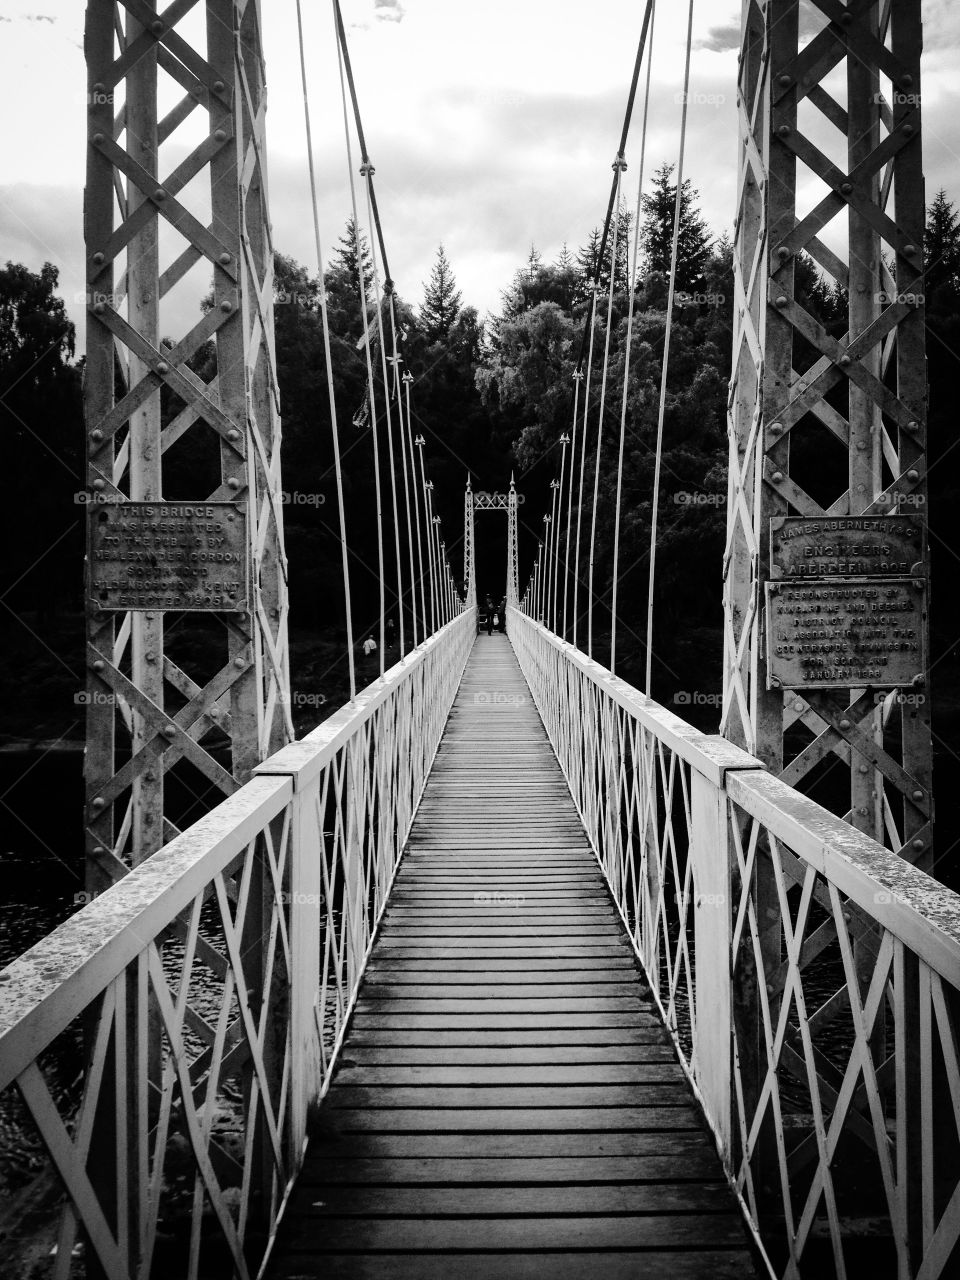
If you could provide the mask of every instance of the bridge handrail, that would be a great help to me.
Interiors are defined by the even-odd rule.
[[[955,1272],[960,1248],[960,896],[765,770],[762,762],[693,728],[592,661],[518,609],[509,608],[507,630],[615,902],[710,1125],[730,1179],[777,1275],[798,1277],[817,1230],[825,1227],[835,1261],[845,1257],[858,1222],[870,1234],[883,1222],[902,1279],[932,1280]]]
[[[816,870],[834,880],[847,897],[868,912],[952,984],[960,987],[960,895],[768,772],[760,760],[718,736],[706,734],[638,690],[519,610],[507,611],[513,625],[508,632],[515,641],[524,634],[524,627],[558,658],[578,670],[602,692],[707,780],[726,791],[737,804],[764,824]],[[541,683],[539,689],[530,685],[555,750],[558,742],[557,723]],[[530,661],[532,649],[521,641]]]
[[[158,1223],[181,1192],[167,1174],[167,1138],[177,1131],[189,1159],[194,1192],[184,1231],[192,1256],[163,1261],[168,1273],[195,1276],[206,1200],[239,1276],[254,1275],[302,1157],[308,1114],[330,1078],[366,959],[475,635],[475,610],[460,613],[301,741],[285,747],[256,769],[251,780],[0,972],[0,1096],[15,1083],[25,1128],[37,1129],[52,1172],[67,1194],[52,1274],[67,1278],[80,1229],[110,1280],[132,1280],[156,1263]],[[79,1098],[64,1099],[53,1053],[85,1060]],[[126,1117],[101,1138],[102,1118]]]

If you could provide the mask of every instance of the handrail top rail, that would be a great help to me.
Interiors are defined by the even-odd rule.
[[[960,989],[960,895],[901,856],[768,772],[730,772],[724,786],[732,801],[764,824],[771,833],[839,889],[853,903],[862,908],[954,986]]]
[[[705,734],[604,667],[568,642],[563,640],[514,606],[508,605],[508,615],[511,608],[548,643],[603,690],[622,708],[635,717],[694,769],[716,785],[722,785],[725,774],[731,770],[765,770],[763,762],[734,744],[716,735]]]
[[[293,796],[292,782],[284,777],[253,778],[98,896],[0,971],[0,1091],[7,1087],[70,1022],[157,937],[275,816],[282,812]]]
[[[956,987],[960,989],[960,895],[769,772],[761,761],[724,740],[706,735],[637,690],[515,607],[518,617],[689,764],[788,845],[790,849]]]
[[[468,606],[369,685],[358,693],[354,700],[345,704],[301,739],[282,748],[252,770],[255,776],[276,775],[293,777],[296,789],[310,783],[333,759],[343,746],[396,690],[443,642],[452,629],[465,624],[464,620],[476,606]]]

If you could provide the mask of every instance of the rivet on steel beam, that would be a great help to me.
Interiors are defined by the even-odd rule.
[[[912,135],[914,131],[913,126],[909,124],[905,124],[902,131],[904,135],[908,137]]]
[[[103,797],[97,796],[92,801],[92,808],[102,808],[106,803]]]
[[[233,664],[236,669],[243,669],[246,665],[246,661],[243,657],[239,656],[233,660]]]
[[[93,254],[93,261],[95,265],[100,265],[104,262],[105,258],[102,252],[99,251]]]
[[[220,308],[222,312],[229,313],[233,308],[233,303],[228,299],[223,299],[220,304]]]
[[[176,736],[176,730],[175,726],[171,724],[166,724],[162,730],[162,734],[169,739],[171,739]]]
[[[925,845],[923,840],[919,838],[912,840],[912,849],[919,851],[924,849]]]
[[[239,430],[235,428],[230,428],[227,433],[227,438],[234,441],[240,438],[240,434]]]
[[[776,471],[772,473],[771,479],[773,482],[778,483],[783,480],[783,475],[782,471]]]
[[[790,250],[786,245],[781,245],[776,249],[777,256],[783,261],[787,260],[792,255]]]
[[[918,251],[916,246],[912,244],[907,244],[903,250],[903,254],[908,257],[912,257],[916,255]]]
[[[864,775],[869,772],[869,767],[865,764],[860,764],[858,767],[860,773]]]
[[[105,488],[105,483],[103,479],[97,477],[92,483],[92,487],[94,490],[101,491]]]
[[[162,34],[165,29],[165,25],[161,20],[156,20],[151,25],[151,29],[152,33],[158,36]]]
[[[839,722],[839,727],[842,729],[849,729],[851,726],[851,721],[847,718],[842,718]]]
[[[105,87],[104,83],[100,82],[95,82],[92,87],[93,94],[100,94],[105,92]]]
[[[776,306],[781,309],[787,307],[789,300],[785,295],[779,295],[776,300]]]
[[[790,126],[786,124],[783,124],[778,127],[777,132],[779,136],[784,137],[789,136],[792,131]]]
[[[919,478],[919,472],[914,469],[909,469],[906,474],[906,478],[911,481],[917,481]]]
[[[849,924],[852,920],[852,913],[848,911],[844,911],[842,914],[845,922]]]
[[[782,432],[783,428],[782,423],[778,422],[774,422],[769,425],[769,431],[773,434],[777,434]]]
[[[215,92],[220,93],[224,91],[225,85],[222,80],[218,80],[213,83],[213,88]]]
[[[100,442],[103,438],[103,432],[98,428],[96,428],[91,431],[90,436],[91,440],[95,442]]]
[[[226,251],[222,251],[219,256],[219,262],[223,265],[228,265],[232,259],[232,255]]]
[[[849,366],[851,362],[851,358],[848,354],[844,353],[839,358],[838,363],[843,366]]]
[[[912,793],[912,798],[918,801],[924,799],[924,792],[919,789],[915,789]]]
[[[94,314],[104,314],[106,311],[106,304],[102,301],[97,301],[93,307]]]
[[[852,15],[849,11],[845,11],[840,15],[840,20],[842,24],[847,25],[852,21]]]
[[[160,360],[157,364],[156,368],[158,373],[165,374],[169,372],[170,365],[165,361]]]
[[[805,703],[799,699],[794,702],[794,710],[798,712],[803,712],[805,709]]]
[[[902,76],[900,83],[903,87],[908,88],[913,85],[913,77],[911,73],[907,73]]]
[[[101,145],[104,141],[104,136],[102,132],[96,132],[92,137],[92,142],[97,145]]]
[[[230,477],[227,482],[228,487],[235,490],[240,488],[240,480],[234,477]]]
[[[107,849],[102,845],[93,846],[92,853],[94,857],[104,857],[107,853]]]
[[[909,420],[904,426],[905,430],[911,433],[917,432],[919,429],[919,422],[915,420]]]
[[[105,665],[102,659],[96,659],[91,665],[93,670],[97,672],[103,671]]]
[[[923,673],[918,673],[912,679],[911,684],[915,687],[922,687],[925,683],[925,677]],[[915,583],[914,585],[919,587],[922,589],[923,583]]]
[[[225,141],[227,136],[226,132],[223,128],[219,128],[214,131],[214,137],[216,141],[221,142]]]
[[[789,74],[783,73],[778,78],[779,84],[783,87],[788,87],[792,83],[792,79]]]
[[[840,186],[840,192],[845,195],[851,194],[853,190],[853,184],[849,182],[843,182]]]

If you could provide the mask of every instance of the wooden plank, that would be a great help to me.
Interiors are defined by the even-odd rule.
[[[563,1132],[611,1130],[615,1132],[661,1130],[671,1128],[702,1131],[703,1122],[698,1111],[687,1098],[674,1105],[655,1105],[653,1101],[644,1106],[558,1108],[549,1104],[536,1108],[415,1108],[381,1107],[361,1097],[353,1108],[330,1106],[333,1088],[325,1101],[328,1125],[335,1124],[339,1133],[371,1131],[383,1133],[421,1132],[436,1133],[503,1132]]]
[[[690,1101],[686,1084],[652,1083],[641,1085],[572,1085],[464,1086],[452,1085],[392,1086],[339,1084],[328,1093],[327,1104],[333,1109],[363,1107],[386,1108],[418,1108],[426,1106],[449,1109],[554,1108],[558,1113],[567,1109],[600,1108],[616,1109],[633,1106],[682,1105]]]
[[[322,1157],[311,1159],[301,1180],[301,1185],[414,1185],[425,1183],[440,1185],[501,1186],[512,1184],[661,1183],[706,1182],[719,1179],[719,1171],[712,1150],[704,1147],[679,1159],[673,1154],[620,1156],[611,1155],[495,1158],[488,1157],[377,1159]]]
[[[450,1280],[454,1260],[457,1280],[558,1280],[684,1280],[743,1280],[756,1272],[746,1251],[644,1252],[603,1253],[584,1251],[565,1253],[549,1252],[509,1253],[457,1253],[454,1259],[448,1254],[324,1254],[321,1273],[325,1280]],[[271,1273],[279,1280],[317,1280],[318,1272],[299,1254],[278,1258]]]
[[[681,1161],[695,1155],[709,1160],[711,1169],[718,1170],[713,1142],[701,1128],[676,1124],[670,1128],[635,1130],[528,1132],[467,1131],[463,1132],[339,1132],[324,1125],[309,1153],[302,1177],[309,1180],[315,1161],[322,1162],[327,1159],[388,1159],[396,1163],[401,1174],[409,1161],[425,1157],[463,1160],[535,1158],[572,1160],[631,1157],[675,1157]]]
[[[453,1182],[445,1186],[351,1185],[312,1186],[309,1194],[304,1194],[298,1207],[306,1220],[344,1217],[397,1216],[416,1218],[493,1215],[513,1218],[520,1215],[551,1217],[559,1215],[686,1214],[729,1213],[730,1200],[726,1183],[719,1180],[711,1182],[640,1182],[534,1186]]]
[[[465,1087],[470,1084],[480,1089],[488,1089],[494,1086],[513,1089],[525,1085],[554,1089],[571,1085],[594,1087],[613,1085],[680,1083],[686,1079],[676,1061],[668,1063],[565,1064],[561,1063],[522,1064],[518,1063],[496,1064],[360,1064],[342,1067],[335,1078],[341,1087],[403,1086],[405,1090],[422,1084],[437,1090],[436,1102],[443,1105],[447,1086]]]
[[[373,1066],[377,1065],[406,1066],[424,1065],[453,1066],[510,1064],[514,1066],[531,1065],[625,1064],[630,1063],[676,1063],[675,1052],[671,1043],[657,1041],[645,1044],[599,1045],[468,1046],[412,1045],[366,1045],[351,1037],[349,1052],[341,1058],[342,1066]]]
[[[527,1027],[512,1028],[507,1031],[482,1028],[463,1028],[415,1029],[407,1027],[375,1028],[368,1022],[353,1022],[349,1038],[350,1049],[370,1045],[411,1046],[474,1046],[515,1048],[520,1052],[525,1046],[542,1047],[596,1048],[613,1045],[618,1046],[654,1043],[670,1044],[667,1034],[661,1024],[651,1021],[642,1026],[576,1028],[562,1027],[540,1029]]]

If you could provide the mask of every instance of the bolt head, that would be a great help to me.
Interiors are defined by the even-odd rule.
[[[227,433],[227,438],[233,441],[239,440],[240,436],[240,432],[235,428],[231,428]]]
[[[97,301],[93,307],[94,314],[104,314],[106,311],[106,304],[102,301]]]
[[[853,185],[847,181],[840,184],[840,192],[845,195],[851,194],[853,190]]]
[[[908,257],[912,257],[916,255],[918,251],[916,246],[912,244],[906,244],[903,249],[903,254]]]
[[[919,472],[915,469],[911,469],[906,472],[907,479],[916,482],[919,478]]]
[[[98,809],[103,807],[106,803],[103,797],[97,796],[93,798],[91,803],[93,808]]]
[[[243,657],[239,656],[233,660],[233,664],[236,669],[243,669],[246,665],[246,661]]]
[[[151,30],[153,34],[158,35],[162,34],[165,28],[164,24],[161,20],[156,20],[151,25]]]
[[[909,124],[905,124],[902,131],[904,136],[908,137],[912,136],[914,131],[913,126]]]
[[[93,490],[102,491],[105,487],[105,483],[103,479],[98,478],[93,481],[92,486]]]
[[[776,300],[776,306],[781,309],[787,307],[789,300],[785,295],[779,295]]]
[[[229,313],[233,308],[232,302],[228,299],[224,299],[220,304],[220,310],[225,313]]]
[[[851,721],[847,718],[842,718],[839,722],[839,727],[842,729],[849,729],[851,726]]]
[[[215,81],[213,86],[214,92],[218,93],[222,93],[225,87],[224,81],[220,80]]]
[[[791,75],[784,73],[778,77],[779,84],[783,87],[788,87],[792,82]]]
[[[170,365],[165,361],[159,361],[157,364],[157,372],[161,374],[165,374],[169,372]]]
[[[788,124],[783,124],[778,127],[777,132],[779,136],[784,137],[789,136],[791,132],[791,128]]]
[[[777,256],[784,261],[788,259],[792,255],[790,250],[786,245],[781,245],[776,249]]]
[[[773,482],[778,483],[783,480],[783,472],[778,470],[773,472],[771,478]]]
[[[169,739],[176,737],[176,729],[174,725],[168,724],[163,727],[162,734]]]
[[[913,850],[919,851],[923,850],[925,846],[924,840],[917,838],[911,842]]]
[[[91,664],[92,668],[95,672],[103,672],[105,664],[102,659],[97,659]]]
[[[105,259],[104,253],[98,251],[93,254],[93,261],[95,265],[102,265]]]
[[[98,428],[96,428],[91,431],[90,436],[91,440],[95,442],[100,442],[103,438],[103,432]]]
[[[904,429],[909,432],[913,433],[919,431],[919,422],[915,420],[910,420],[905,424]]]
[[[216,141],[221,142],[226,141],[227,134],[225,130],[221,128],[219,128],[214,131],[214,137]]]
[[[924,795],[923,791],[919,789],[915,789],[912,793],[912,799],[919,801],[923,799]]]
[[[104,136],[102,132],[97,132],[92,135],[92,142],[96,145],[102,145],[104,141]]]
[[[842,366],[849,366],[851,362],[851,358],[848,354],[844,353],[839,358],[838,363]]]
[[[228,487],[234,490],[240,489],[240,480],[235,477],[230,477],[227,482]]]

